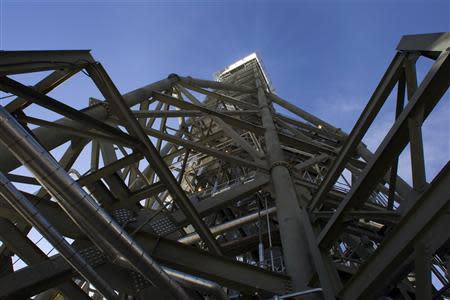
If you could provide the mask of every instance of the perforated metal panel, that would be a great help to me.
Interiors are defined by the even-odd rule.
[[[106,262],[106,258],[104,254],[98,249],[96,247],[92,246],[92,247],[85,248],[79,251],[79,252],[82,256],[88,263],[90,265],[93,267],[103,264]]]
[[[134,213],[130,210],[124,208],[120,208],[113,211],[112,214],[113,218],[121,225],[123,225],[130,221],[134,219]]]
[[[149,224],[156,234],[162,236],[166,235],[175,231],[179,229],[178,228],[175,223],[171,218],[164,214],[158,214]]]
[[[131,275],[136,292],[138,292],[148,287],[152,286],[153,285],[140,274],[136,272],[132,271],[130,271],[130,275]]]

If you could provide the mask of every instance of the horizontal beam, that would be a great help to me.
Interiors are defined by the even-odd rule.
[[[153,117],[151,118],[158,117],[156,118],[163,117],[169,118],[172,117],[194,117],[203,116],[206,114],[198,110],[168,110],[164,111],[160,110],[158,111],[132,111],[134,116],[138,118],[148,118]],[[243,115],[257,114],[260,112],[257,110],[239,110],[233,111],[223,110],[217,112],[229,115],[234,115],[238,116]]]
[[[33,296],[57,285],[63,281],[68,280],[73,276],[73,271],[69,265],[64,260],[60,255],[47,260],[45,260],[30,267],[24,268],[6,276],[0,278],[0,299],[22,299]]]
[[[264,187],[269,183],[269,177],[264,175],[258,175],[254,180],[235,186],[230,187],[228,190],[219,193],[213,196],[204,199],[196,204],[195,207],[201,217],[204,217],[216,211],[225,207],[231,203],[238,200],[243,199],[253,194]],[[185,225],[187,221],[182,212],[181,211],[177,211],[172,214],[172,216],[178,225],[181,226]]]
[[[183,83],[180,85],[184,86],[184,87],[202,94],[214,99],[223,101],[224,102],[237,106],[237,107],[253,109],[257,108],[257,106],[253,104],[248,102],[242,101],[233,97],[219,93],[216,91],[211,91],[195,86]]]
[[[94,60],[90,54],[90,50],[58,50],[54,51],[0,51],[0,76],[34,72],[60,69],[65,68],[79,68],[94,62]]]
[[[159,180],[158,182],[151,184],[133,192],[132,193],[126,200],[115,203],[112,207],[116,207],[118,208],[130,206],[134,205],[138,202],[145,199],[150,198],[159,194],[167,189],[165,185],[160,181]]]
[[[215,255],[196,248],[149,234],[140,233],[136,235],[136,240],[148,251],[152,253],[152,256],[162,264],[180,271],[206,278],[226,287],[238,290],[245,293],[253,293],[283,294],[289,289],[290,281],[288,277],[280,274],[267,271],[263,269],[239,262],[233,259]],[[134,224],[130,224],[131,229]]]
[[[255,89],[250,88],[245,86],[215,81],[199,79],[194,78],[190,77],[184,77],[176,75],[173,76],[180,80],[180,82],[189,85],[198,86],[206,88],[210,88],[220,90],[225,90],[241,92],[246,93],[250,93],[255,92]]]
[[[401,51],[422,52],[423,55],[436,59],[439,54],[443,51],[447,51],[450,47],[450,32],[443,32],[439,33],[423,34],[410,35],[406,35],[402,37],[397,47],[397,50]]]

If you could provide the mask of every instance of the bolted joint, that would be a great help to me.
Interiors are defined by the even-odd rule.
[[[280,166],[282,166],[288,169],[289,173],[291,168],[290,165],[287,161],[276,161],[272,163],[270,167],[270,171],[272,171],[273,168]]]
[[[105,101],[102,101],[98,99],[91,97],[89,99],[89,105],[90,107],[95,106],[103,106],[106,111],[107,115],[110,116],[111,116],[111,111],[109,103]]]

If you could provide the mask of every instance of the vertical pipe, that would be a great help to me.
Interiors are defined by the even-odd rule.
[[[264,266],[264,246],[262,242],[262,231],[261,206],[258,201],[258,234],[259,240],[258,247],[259,265],[262,269]]]
[[[262,241],[260,241],[258,245],[259,262],[260,267],[264,267],[264,246]]]
[[[258,102],[261,113],[262,124],[265,130],[265,136],[266,152],[269,158],[271,179],[274,190],[280,231],[281,240],[283,248],[283,255],[288,275],[290,276],[295,290],[302,290],[306,288],[311,274],[313,270],[309,256],[309,251],[307,247],[307,242],[300,219],[300,211],[295,189],[279,140],[266,95],[256,70],[255,68],[255,75],[257,88]]]
[[[266,214],[267,230],[268,234],[269,248],[271,264],[271,270],[274,271],[275,271],[273,253],[272,242],[271,231],[269,214]],[[268,210],[267,197],[264,197],[265,207],[266,212]]]

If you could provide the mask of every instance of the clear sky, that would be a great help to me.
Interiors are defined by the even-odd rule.
[[[262,57],[277,93],[312,113],[347,131],[352,127],[395,53],[395,48],[401,36],[407,34],[449,31],[449,0],[399,1],[394,0],[324,1],[33,1],[1,0],[1,30],[0,47],[4,50],[45,49],[92,49],[92,55],[104,65],[120,90],[125,92],[175,73],[210,79],[215,71],[254,51]],[[449,103],[448,94],[425,125],[427,161],[431,167],[428,171],[430,179],[449,158]],[[89,96],[99,96],[81,74],[55,95],[76,107],[85,107]],[[388,104],[364,140],[374,150],[392,121],[393,104]],[[419,65],[420,77],[431,62],[421,61]],[[408,177],[408,165],[400,170]]]

